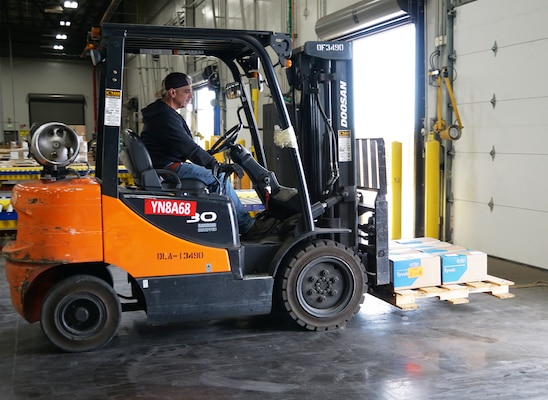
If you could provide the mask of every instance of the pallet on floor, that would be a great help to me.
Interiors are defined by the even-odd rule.
[[[373,295],[377,296],[403,310],[412,310],[417,308],[416,299],[437,297],[441,300],[447,301],[453,304],[461,304],[469,302],[468,297],[470,293],[487,293],[501,299],[513,298],[515,295],[509,292],[509,288],[514,282],[500,278],[488,275],[485,280],[481,281],[458,284],[451,284],[413,289],[393,290],[391,296],[381,295],[372,291]]]

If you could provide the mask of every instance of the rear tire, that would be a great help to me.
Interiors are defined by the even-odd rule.
[[[364,294],[367,288],[363,265],[354,252],[341,244],[330,240],[315,240],[296,250],[282,268],[278,286],[279,296],[282,303],[282,307],[292,320],[309,330],[330,330],[344,326],[358,311],[364,300]]]
[[[114,289],[106,282],[101,279],[91,275],[75,275],[67,278],[54,285],[46,295],[42,305],[40,320],[42,329],[46,337],[61,350],[69,352],[80,352],[93,350],[102,346],[109,342],[116,333],[121,317],[121,305]]]

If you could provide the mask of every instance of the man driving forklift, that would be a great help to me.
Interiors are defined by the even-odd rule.
[[[154,167],[160,169],[168,169],[176,173],[180,179],[197,179],[203,182],[212,193],[219,189],[219,182],[223,182],[224,186],[223,191],[234,203],[240,232],[243,240],[254,240],[262,238],[271,232],[276,224],[276,220],[272,218],[261,218],[253,219],[245,209],[228,179],[223,179],[223,174],[229,175],[233,172],[241,178],[245,172],[239,164],[229,163],[221,164],[209,153],[194,142],[191,132],[185,120],[176,110],[187,107],[192,98],[191,78],[186,74],[179,72],[172,72],[166,76],[162,83],[160,98],[141,110],[144,126],[141,135],[142,140],[150,154]],[[221,174],[219,181],[214,175],[214,171]]]

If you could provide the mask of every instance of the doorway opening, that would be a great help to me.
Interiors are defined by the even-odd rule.
[[[356,138],[384,138],[386,147],[388,194],[388,202],[392,204],[392,189],[393,175],[391,166],[392,156],[392,142],[402,142],[402,218],[401,237],[415,237],[415,142],[414,138],[415,116],[415,27],[412,23],[404,25],[354,40],[353,44],[354,106],[356,133]],[[389,221],[392,221],[392,210],[389,206]],[[392,238],[391,230],[388,237]]]

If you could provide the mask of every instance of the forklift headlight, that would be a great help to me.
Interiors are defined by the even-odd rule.
[[[63,167],[73,162],[78,155],[80,146],[79,138],[76,132],[65,124],[58,122],[50,122],[39,126],[37,129],[31,129],[29,143],[30,152],[39,164],[45,167]]]

